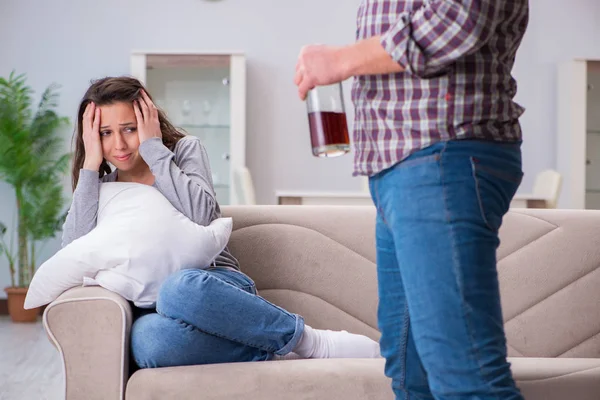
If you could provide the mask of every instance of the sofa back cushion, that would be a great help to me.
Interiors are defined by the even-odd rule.
[[[374,233],[375,209],[370,207],[252,206],[230,206],[223,209],[224,215],[233,217],[234,226],[229,248],[239,260],[242,269],[254,279],[261,296],[293,312],[303,315],[308,323],[317,328],[344,329],[378,339],[376,314],[377,306],[377,288]],[[564,210],[515,210],[507,215],[500,233],[501,245],[498,251],[498,267],[506,332],[510,356],[549,357],[600,357],[600,212]]]

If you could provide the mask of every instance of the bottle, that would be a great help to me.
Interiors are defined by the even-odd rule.
[[[341,82],[336,84],[316,87],[308,92],[307,97],[307,103],[311,142],[313,155],[319,157],[334,157],[346,154],[350,151],[350,143]]]

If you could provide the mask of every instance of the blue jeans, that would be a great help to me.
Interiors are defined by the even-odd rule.
[[[439,143],[413,154],[402,162],[370,178],[370,191],[377,210],[376,233],[379,294],[378,324],[382,335],[380,341],[382,354],[386,359],[385,374],[391,378],[396,399],[409,400],[434,399],[523,400],[516,387],[508,364],[496,264],[496,250],[499,244],[498,229],[522,178],[520,143],[506,144],[469,140],[459,140]]]
[[[292,351],[304,331],[304,321],[302,317],[288,312],[270,303],[257,295],[254,282],[243,273],[224,268],[214,268],[206,270],[190,269],[183,270],[170,276],[161,287],[155,311],[146,312],[134,321],[131,334],[131,351],[136,364],[142,368],[269,360],[273,358],[273,354],[284,355]]]

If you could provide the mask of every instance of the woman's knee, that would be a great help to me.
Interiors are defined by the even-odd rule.
[[[153,313],[142,316],[135,321],[132,327],[131,336],[131,349],[133,357],[137,365],[141,368],[154,368],[168,365],[168,359],[170,352],[168,347],[170,342],[169,338],[170,330],[165,327],[165,319],[158,314]]]
[[[198,269],[185,269],[172,274],[167,278],[160,288],[158,297],[161,298],[178,299],[179,297],[183,301],[189,300],[189,296],[192,294],[198,295],[198,288],[204,286],[210,277],[208,272]]]

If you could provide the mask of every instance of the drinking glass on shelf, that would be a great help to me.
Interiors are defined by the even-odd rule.
[[[182,120],[182,124],[186,125],[187,124],[191,124],[191,116],[192,108],[191,101],[189,100],[183,100],[181,108]]]
[[[210,125],[210,115],[212,110],[212,106],[210,101],[205,99],[202,103],[203,121],[202,123],[206,125]]]

